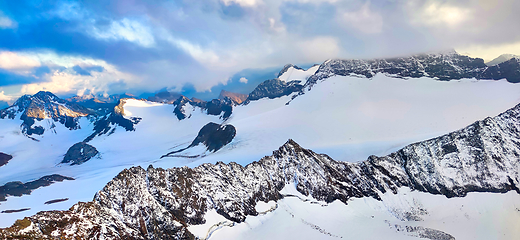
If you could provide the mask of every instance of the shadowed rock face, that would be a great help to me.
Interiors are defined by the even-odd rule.
[[[478,121],[463,129],[439,137],[409,145],[398,151],[383,157],[370,156],[366,161],[355,163],[335,161],[326,155],[307,150],[290,140],[272,154],[246,166],[233,163],[203,164],[194,168],[183,167],[170,169],[133,167],[124,170],[97,193],[92,202],[75,204],[70,210],[42,212],[19,221],[9,228],[0,230],[0,238],[51,238],[58,235],[68,239],[94,237],[140,239],[189,239],[194,237],[186,228],[187,224],[200,224],[205,222],[204,216],[207,211],[213,210],[230,220],[241,223],[249,215],[259,215],[254,206],[260,201],[276,201],[284,197],[280,191],[288,184],[294,185],[299,193],[327,203],[338,199],[345,203],[351,198],[370,197],[380,200],[380,194],[389,191],[397,194],[398,188],[404,187],[433,194],[440,194],[450,197],[463,197],[469,192],[506,192],[514,190],[520,193],[518,186],[520,178],[520,104],[496,117]],[[419,236],[441,235],[442,239],[453,239],[446,235],[426,229],[412,228],[406,231]]]
[[[191,116],[191,112],[187,112],[187,103],[193,107],[198,107],[201,109],[205,110],[208,115],[222,115],[221,117],[225,119],[229,117],[232,113],[233,107],[236,103],[228,97],[224,97],[224,99],[214,99],[208,102],[193,98],[194,99],[189,99],[185,96],[181,96],[172,104],[176,107],[174,109],[174,113],[180,121]]]
[[[70,165],[79,165],[89,160],[95,156],[99,153],[96,148],[88,144],[83,142],[79,142],[70,147],[64,157],[64,158],[61,163],[70,163]]]
[[[0,152],[0,167],[8,163],[13,157],[11,155]]]
[[[258,100],[266,97],[271,99],[280,97],[288,95],[294,92],[300,91],[304,87],[300,84],[300,81],[292,81],[288,82],[277,79],[270,79],[272,80],[267,80],[260,84],[249,94],[248,98],[245,102],[246,105],[251,101]]]
[[[34,190],[38,188],[48,186],[56,182],[60,182],[64,180],[74,180],[74,178],[63,176],[56,174],[45,176],[37,180],[32,181],[24,183],[17,181],[13,182],[9,182],[2,186],[0,186],[0,201],[6,201],[6,196],[16,196],[29,195]]]
[[[206,150],[213,152],[217,151],[232,141],[236,134],[236,130],[234,126],[230,125],[222,125],[215,123],[211,122],[202,127],[197,136],[188,147],[179,150],[173,151],[161,157],[169,157],[173,156],[178,153],[182,152],[188,149],[202,144],[206,146]],[[195,155],[191,157],[196,157]]]
[[[201,143],[205,145],[209,151],[215,152],[232,141],[236,134],[236,130],[234,126],[230,125],[221,125],[211,122],[203,127],[199,132],[197,136],[194,141],[189,146],[195,146]]]

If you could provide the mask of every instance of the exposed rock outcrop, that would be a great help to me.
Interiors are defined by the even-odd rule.
[[[99,154],[99,153],[96,148],[84,142],[79,142],[70,147],[64,157],[61,163],[66,163],[72,165],[79,165],[89,160]]]
[[[190,148],[192,148],[202,144],[206,147],[204,151],[215,152],[217,151],[232,141],[236,134],[236,130],[234,126],[228,124],[226,125],[222,125],[215,123],[211,122],[202,127],[197,136],[192,142],[189,146],[182,149],[173,151],[161,157],[166,157],[177,156],[174,154],[180,153]],[[191,156],[189,157],[197,157],[201,155]]]
[[[288,82],[277,79],[270,79],[272,80],[267,80],[257,86],[249,95],[247,99],[243,104],[248,104],[249,102],[261,99],[266,97],[271,99],[289,95],[291,93],[300,91],[304,86],[298,83],[301,81],[292,81]]]
[[[13,157],[11,155],[4,153],[0,152],[0,167],[8,163]]]
[[[224,100],[227,98],[228,98],[236,104],[234,105],[236,105],[240,104],[246,100],[248,96],[247,94],[243,94],[231,92],[223,90],[221,90],[218,99],[223,100]]]
[[[42,177],[40,179],[24,183],[17,181],[13,182],[9,182],[2,186],[0,186],[0,201],[6,201],[6,197],[11,196],[16,196],[29,195],[34,190],[38,188],[48,186],[56,182],[61,182],[64,180],[74,180],[74,178],[64,176],[56,174],[52,174],[54,175],[50,175]]]

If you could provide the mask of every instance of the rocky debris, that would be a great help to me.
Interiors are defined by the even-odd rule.
[[[272,80],[267,80],[258,85],[249,95],[247,99],[243,104],[247,104],[251,101],[258,100],[266,97],[272,99],[288,95],[294,92],[302,91],[303,85],[299,84],[301,82],[296,80],[288,82],[277,79],[270,79]]]
[[[47,202],[43,203],[47,205],[56,203],[60,202],[63,202],[69,200],[68,198],[63,198],[61,199],[57,199],[46,201]]]
[[[230,92],[223,90],[221,90],[218,99],[223,100],[224,100],[227,98],[228,98],[236,105],[238,105],[245,101],[247,99],[248,95],[244,94]]]
[[[203,144],[206,146],[206,150],[211,152],[215,152],[232,141],[236,134],[236,130],[234,126],[228,124],[226,125],[222,125],[215,123],[211,122],[202,127],[197,136],[188,147],[179,150],[173,151],[161,157],[168,157],[175,156],[175,154],[182,152],[190,148]]]
[[[183,95],[179,94],[181,93],[170,92],[166,91],[162,91],[157,93],[153,96],[148,97],[147,100],[149,101],[163,103],[172,104]]]
[[[22,208],[24,209],[9,210],[5,210],[0,212],[1,213],[14,213],[26,211],[31,209],[29,208]]]
[[[0,186],[0,201],[6,201],[6,196],[18,196],[27,195],[31,194],[32,190],[42,187],[48,186],[56,182],[61,182],[64,180],[74,180],[74,178],[64,176],[56,174],[48,175],[40,178],[40,179],[24,183],[17,181],[13,182],[9,182],[2,186]]]
[[[90,136],[86,138],[83,142],[87,142],[91,141],[94,137],[103,135],[105,134],[110,135],[115,132],[118,125],[123,128],[127,131],[135,131],[135,125],[139,123],[142,119],[137,117],[133,117],[129,119],[124,117],[124,104],[126,103],[126,99],[120,99],[117,105],[107,114],[97,118],[94,123],[94,132]]]
[[[382,73],[390,76],[406,78],[410,78],[429,77],[441,80],[449,80],[465,78],[488,79],[507,79],[507,81],[515,83],[520,81],[520,77],[518,61],[512,59],[512,62],[503,65],[507,70],[498,71],[492,67],[488,67],[482,59],[465,56],[459,54],[454,51],[431,54],[421,54],[408,57],[365,60],[355,60],[357,59],[346,60],[334,59],[325,61],[319,68],[315,74],[308,79],[305,88],[310,88],[318,81],[335,75],[344,76],[361,76],[369,78],[373,77],[378,73]]]
[[[8,118],[13,119],[20,113],[20,118],[23,122],[21,126],[23,135],[29,136],[34,134],[38,135],[42,135],[45,130],[42,126],[33,126],[36,120],[40,121],[44,119],[49,118],[64,125],[68,128],[72,130],[80,128],[78,121],[79,117],[85,117],[94,112],[78,104],[69,102],[59,98],[50,92],[41,91],[32,96],[26,95],[21,97],[10,107],[0,110],[0,118]]]
[[[4,152],[0,152],[0,167],[8,163],[13,157],[11,155],[3,153]]]
[[[489,62],[486,63],[487,66],[492,66],[497,65],[501,63],[505,62],[513,58],[520,58],[520,56],[515,55],[511,54],[503,54]]]
[[[70,165],[79,165],[89,160],[99,154],[99,153],[96,148],[84,142],[79,142],[70,147],[64,157],[61,163],[70,163]]]
[[[291,64],[287,64],[287,66],[286,64],[278,74],[277,77],[278,78],[284,74],[286,72],[292,67],[292,68],[300,70],[305,70],[295,65]]]
[[[221,118],[227,119],[232,114],[233,106],[237,105],[233,100],[228,97],[224,97],[224,99],[214,99],[208,102],[193,98],[194,99],[189,99],[185,96],[181,96],[172,104],[176,107],[174,109],[174,113],[180,121],[191,116],[191,111],[195,110],[195,107],[205,110],[208,115],[222,115]]]
[[[396,224],[389,224],[391,228],[395,229],[398,232],[404,232],[406,235],[415,237],[420,238],[422,238],[434,240],[456,240],[454,239],[456,238],[449,234],[439,230],[424,227],[420,226],[404,226]]]
[[[248,215],[255,216],[259,214],[254,208],[259,201],[276,201],[284,196],[279,192],[286,186],[292,185],[302,194],[327,203],[337,200],[347,203],[350,198],[372,197],[381,200],[380,195],[388,191],[396,194],[399,187],[404,187],[433,194],[440,194],[450,197],[463,197],[469,192],[507,192],[513,190],[518,192],[520,161],[520,104],[496,117],[478,121],[463,129],[439,137],[409,145],[396,152],[384,157],[371,156],[365,161],[356,163],[338,162],[323,154],[317,154],[301,147],[291,139],[271,155],[245,166],[234,163],[203,164],[194,168],[183,167],[170,169],[133,167],[123,171],[98,192],[92,202],[75,204],[69,211],[42,212],[16,223],[11,227],[0,231],[0,238],[17,237],[28,235],[35,238],[49,238],[53,235],[71,239],[92,236],[109,238],[160,239],[170,235],[179,238],[194,238],[184,227],[188,225],[205,223],[204,214],[212,209],[233,222],[243,222]],[[410,227],[405,229],[411,235],[433,239],[451,239],[449,234],[431,229]],[[406,219],[416,219],[408,215]]]

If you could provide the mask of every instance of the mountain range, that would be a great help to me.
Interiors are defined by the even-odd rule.
[[[146,100],[127,95],[99,99],[91,95],[64,100],[49,92],[23,96],[10,107],[0,110],[0,185],[2,220],[1,238],[164,239],[217,239],[232,236],[244,239],[283,236],[283,231],[256,231],[264,226],[293,226],[286,234],[307,234],[316,238],[344,238],[371,239],[385,237],[389,239],[472,239],[470,232],[452,227],[452,220],[460,226],[473,226],[489,218],[520,220],[514,206],[519,202],[520,110],[518,95],[520,91],[520,59],[516,57],[488,67],[482,59],[467,57],[451,51],[387,59],[359,60],[329,60],[305,70],[293,65],[286,65],[275,79],[266,80],[247,95],[222,91],[219,98],[205,101],[163,91]],[[485,237],[510,239],[520,236],[520,232],[497,221]],[[352,219],[353,230],[344,230],[327,219]],[[441,216],[434,214],[443,210],[434,202],[441,202],[454,213]],[[305,214],[315,208],[329,214],[312,216]],[[504,210],[486,213],[495,207],[494,202],[502,202]],[[373,226],[374,232],[355,230],[367,228],[356,221]],[[482,94],[500,94],[501,98],[486,98]],[[327,154],[319,154],[299,144]],[[355,206],[362,210],[352,215]]]

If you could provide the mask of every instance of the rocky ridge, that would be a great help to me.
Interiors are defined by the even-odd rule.
[[[42,135],[45,130],[42,126],[33,126],[36,121],[40,121],[44,119],[49,118],[64,125],[68,128],[72,130],[80,128],[78,121],[80,117],[85,117],[92,113],[92,111],[80,105],[63,100],[56,96],[50,92],[41,91],[33,95],[25,95],[21,97],[10,107],[0,110],[0,118],[6,119],[4,118],[15,119],[18,114],[23,122],[21,126],[22,133],[28,136],[35,134],[38,135]]]
[[[393,77],[410,78],[429,77],[441,80],[449,80],[465,78],[488,79],[496,80],[505,78],[508,81],[514,83],[520,82],[520,58],[512,58],[508,61],[492,66],[487,66],[482,59],[461,55],[454,51],[447,52],[426,54],[420,54],[407,57],[365,60],[353,59],[346,60],[338,59],[327,60],[321,65],[316,73],[308,79],[305,88],[310,88],[320,80],[336,75],[343,76],[360,76],[368,78],[372,78],[378,73],[382,73]]]
[[[440,194],[450,197],[463,197],[469,192],[506,192],[514,190],[520,193],[518,186],[520,178],[520,104],[495,117],[478,121],[465,128],[433,139],[411,144],[398,151],[383,157],[370,156],[366,161],[356,163],[338,162],[323,154],[318,154],[303,148],[291,140],[268,156],[245,166],[234,163],[203,164],[195,168],[173,168],[169,169],[132,167],[123,171],[97,193],[92,202],[75,204],[69,211],[55,211],[43,212],[16,222],[12,227],[0,230],[0,238],[37,238],[48,239],[56,237],[73,238],[154,239],[192,239],[192,235],[185,226],[205,223],[204,214],[212,209],[231,221],[242,222],[249,215],[259,215],[254,206],[260,201],[275,201],[284,197],[280,192],[286,185],[292,185],[302,194],[321,201],[329,202],[339,200],[345,203],[351,198],[372,197],[379,200],[381,194],[389,191],[397,194],[398,188],[404,187],[433,194]]]

